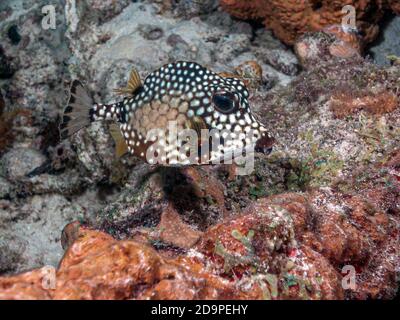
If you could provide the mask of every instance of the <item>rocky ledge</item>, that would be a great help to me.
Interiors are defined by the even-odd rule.
[[[331,187],[319,188],[305,193],[285,193],[260,199],[236,215],[224,218],[221,222],[211,225],[203,231],[196,230],[193,226],[186,222],[173,205],[166,202],[161,211],[160,221],[154,228],[136,227],[126,221],[124,226],[125,240],[117,240],[107,233],[90,229],[77,222],[67,225],[63,232],[62,242],[66,252],[53,276],[53,287],[48,287],[52,275],[46,267],[18,275],[0,278],[0,298],[5,299],[254,299],[295,299],[392,298],[396,295],[400,256],[399,230],[400,222],[400,150],[390,156],[385,163],[363,168],[347,179]],[[355,286],[351,288],[346,287],[341,271],[344,266],[353,266],[355,271]],[[193,184],[199,187],[204,180],[192,180]],[[348,190],[348,184],[357,184],[356,190]]]
[[[269,31],[233,19],[213,1],[191,5],[186,1],[141,1],[137,3],[88,0],[90,6],[74,5],[74,1],[59,2],[56,6],[66,14],[57,22],[61,27],[50,34],[38,27],[39,6],[24,6],[19,11],[5,2],[0,30],[10,31],[0,50],[0,86],[0,298],[11,299],[393,299],[398,291],[400,267],[400,59],[392,55],[387,66],[379,66],[363,55],[365,40],[335,25],[321,26],[321,31],[304,34],[294,42],[294,53],[274,38]],[[131,67],[136,66],[143,77],[164,62],[179,60],[195,60],[217,71],[243,78],[251,91],[250,104],[277,141],[271,156],[255,158],[254,171],[244,176],[236,176],[236,167],[227,165],[177,168],[153,167],[126,156],[121,159],[114,158],[114,146],[107,125],[95,124],[61,144],[57,136],[58,116],[68,97],[64,93],[72,78],[84,79],[98,100],[113,101],[112,89],[124,83]],[[383,10],[393,3],[384,1]]]

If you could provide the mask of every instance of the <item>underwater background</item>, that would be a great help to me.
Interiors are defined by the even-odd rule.
[[[297,299],[393,299],[398,294],[400,268],[400,9],[398,1],[383,0],[329,1],[160,0],[149,1],[109,0],[56,0],[48,8],[48,0],[3,0],[0,4],[0,299]],[[250,93],[250,107],[276,140],[272,153],[266,157],[256,157],[252,174],[238,176],[231,165],[172,167],[151,166],[129,155],[118,159],[115,155],[115,146],[107,124],[95,123],[65,141],[60,141],[58,128],[72,80],[78,79],[86,83],[95,100],[109,103],[119,100],[112,89],[124,86],[134,66],[143,78],[164,64],[178,60],[195,61],[216,72],[243,79]],[[357,32],[342,27],[342,7],[351,4],[356,10]],[[43,279],[54,273],[54,287],[43,286]],[[346,282],[353,271],[354,282]]]

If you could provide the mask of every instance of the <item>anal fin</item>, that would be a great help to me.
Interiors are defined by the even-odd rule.
[[[110,133],[113,138],[115,142],[115,149],[116,157],[119,158],[121,157],[128,152],[128,147],[123,136],[119,127],[117,123],[111,123],[109,127]]]

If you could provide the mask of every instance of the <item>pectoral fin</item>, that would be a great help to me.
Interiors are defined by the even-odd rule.
[[[128,152],[128,148],[124,138],[119,127],[116,123],[112,123],[109,128],[111,136],[112,136],[115,142],[115,147],[116,157],[119,158],[121,157]]]
[[[199,141],[199,146],[201,146],[205,141],[202,140],[201,130],[204,129],[208,129],[206,124],[203,118],[196,116],[194,117],[189,119],[186,124],[186,127],[196,131]]]
[[[118,94],[130,96],[134,94],[134,93],[138,88],[143,86],[142,85],[141,80],[139,74],[136,69],[132,68],[129,79],[126,87],[114,89],[114,92],[118,93]]]

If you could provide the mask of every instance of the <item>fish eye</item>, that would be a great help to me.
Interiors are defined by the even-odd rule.
[[[224,93],[218,93],[214,95],[212,100],[217,110],[222,113],[230,113],[237,108],[237,101],[235,98],[234,94],[227,92]]]

